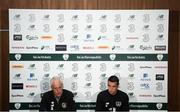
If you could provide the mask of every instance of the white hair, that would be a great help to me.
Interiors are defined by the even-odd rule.
[[[58,80],[63,87],[63,82],[59,76],[53,76],[51,80],[50,79],[51,89],[53,86],[53,81],[57,80],[57,82]]]

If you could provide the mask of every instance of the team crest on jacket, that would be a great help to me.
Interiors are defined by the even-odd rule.
[[[123,104],[122,103],[121,101],[116,101],[116,106],[119,107]]]
[[[64,101],[62,104],[62,108],[67,108],[67,105]]]

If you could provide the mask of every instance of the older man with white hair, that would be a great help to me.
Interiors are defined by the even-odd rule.
[[[52,90],[45,93],[43,95],[40,105],[40,111],[60,111],[58,110],[67,111],[76,111],[75,101],[73,99],[73,93],[65,89],[63,89],[63,83],[60,78],[61,77],[55,76],[51,79],[51,86]]]

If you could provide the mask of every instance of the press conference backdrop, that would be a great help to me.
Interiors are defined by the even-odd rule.
[[[9,11],[9,46],[10,57],[9,61],[10,77],[10,110],[38,110],[42,94],[51,89],[49,81],[53,76],[58,75],[64,81],[64,88],[73,92],[77,107],[78,110],[94,110],[97,94],[101,91],[107,89],[107,78],[112,75],[118,76],[120,80],[120,89],[128,94],[130,101],[130,110],[147,111],[155,110],[158,111],[166,111],[167,109],[168,62],[168,26],[169,10],[57,10],[11,9]]]

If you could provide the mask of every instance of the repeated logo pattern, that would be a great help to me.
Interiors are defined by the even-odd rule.
[[[152,102],[160,102],[154,106],[158,110],[163,108],[163,103],[167,103],[167,68],[168,40],[168,10],[34,10],[12,9],[9,11],[10,31],[10,91],[10,103],[18,102],[14,104],[14,109],[19,109],[23,108],[23,103],[27,103],[40,102],[43,93],[51,89],[50,84],[50,80],[52,76],[57,75],[64,81],[64,87],[74,93],[74,98],[76,102],[95,102],[98,93],[103,90],[107,89],[107,80],[109,76],[116,75],[120,80],[120,89],[126,92],[129,96],[131,102],[139,103],[140,102]],[[116,102],[119,107],[122,102]],[[67,104],[63,104],[64,108]]]

